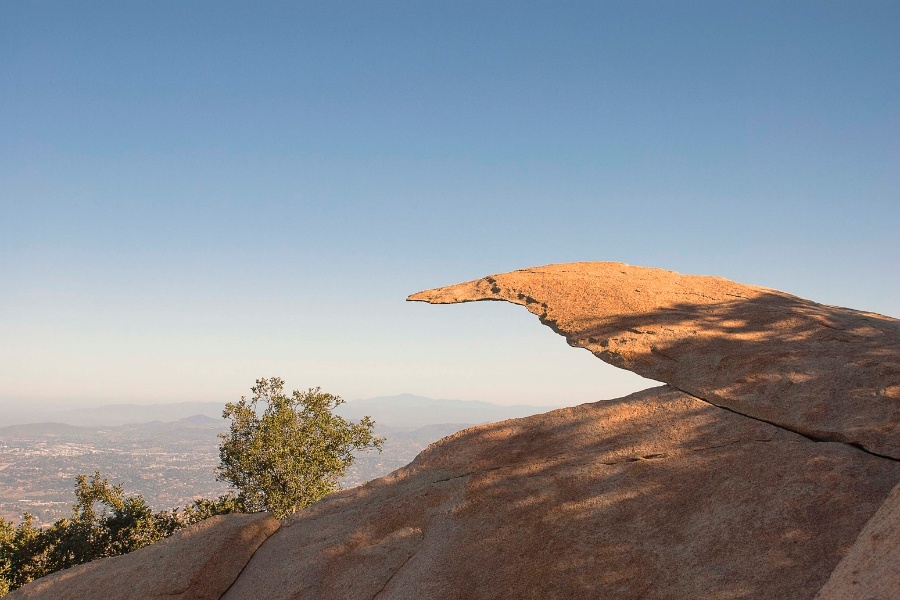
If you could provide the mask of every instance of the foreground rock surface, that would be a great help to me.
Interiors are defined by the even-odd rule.
[[[623,398],[465,430],[428,448],[411,465],[381,480],[331,496],[293,517],[259,549],[225,599],[352,599],[571,598],[664,599],[813,598],[900,477],[900,465],[839,443],[817,443],[777,427],[728,412],[666,386]]]
[[[409,300],[441,304],[488,300],[500,300],[522,305],[567,339],[570,345],[587,349],[606,362],[671,385],[695,396],[818,439],[857,444],[872,452],[900,460],[900,321],[888,317],[820,304],[774,290],[732,282],[723,278],[683,275],[674,272],[615,263],[573,263],[525,269],[410,295]]]
[[[530,599],[813,599],[899,599],[900,474],[900,321],[886,317],[818,304],[783,293],[709,277],[696,277],[611,263],[581,263],[524,270],[412,295],[409,299],[438,303],[502,300],[524,305],[576,346],[587,348],[603,360],[669,384],[626,397],[468,429],[433,444],[405,468],[361,487],[331,495],[278,526],[270,520],[246,521],[260,529],[244,540],[195,532],[119,558],[107,559],[42,579],[22,589],[15,598],[203,598],[297,600],[526,598]]]
[[[893,600],[900,597],[900,484],[893,490],[883,505],[867,524],[854,545],[832,574],[829,580],[817,596],[815,600]]]
[[[40,599],[69,600],[174,600],[218,600],[233,582],[262,542],[279,528],[280,522],[267,513],[250,515],[230,515],[213,517],[183,530],[164,540],[126,555],[102,559],[52,574],[33,582],[6,596],[9,600]]]

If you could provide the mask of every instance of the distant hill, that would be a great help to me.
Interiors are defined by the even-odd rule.
[[[6,426],[0,426],[0,436],[7,435],[36,435],[49,436],[68,435],[86,433],[90,432],[89,429],[62,423],[48,422],[42,423],[18,424]]]
[[[467,424],[479,424],[538,414],[552,410],[557,407],[519,405],[507,406],[478,401],[470,401],[435,399],[407,394],[351,401],[338,407],[335,412],[346,418],[357,420],[367,415],[371,416],[377,424],[395,428],[404,428],[415,429],[430,425],[454,423]]]
[[[504,406],[486,402],[436,399],[408,394],[350,401],[337,408],[336,413],[349,419],[357,420],[367,415],[371,416],[379,426],[402,429],[415,429],[429,425],[460,424],[480,424],[546,412],[555,408],[550,406]],[[9,424],[35,423],[43,421],[82,427],[103,427],[184,421],[183,426],[201,426],[212,425],[214,421],[221,423],[225,402],[185,402],[179,403],[136,405],[138,404],[116,404],[93,407],[71,408],[48,410],[39,416],[31,414],[29,421],[20,418],[5,420],[0,418],[0,425]]]
[[[200,415],[213,419],[221,419],[225,403],[213,402],[184,402],[178,403],[141,405],[127,404],[106,405],[97,407],[62,410],[54,420],[74,425],[91,426],[115,426],[129,424],[148,423],[154,421],[171,422]]]
[[[200,426],[204,427],[209,426],[221,426],[223,422],[222,419],[221,414],[216,417],[212,417],[202,414],[198,414],[179,419],[177,422],[185,426]]]
[[[46,410],[37,418],[45,422],[8,425],[0,420],[0,517],[10,519],[27,512],[35,514],[43,525],[70,514],[74,476],[99,470],[112,481],[124,483],[130,493],[141,493],[156,510],[181,506],[197,495],[212,497],[224,493],[228,486],[216,480],[214,470],[219,460],[217,434],[228,431],[228,421],[220,417],[224,403],[192,403],[149,405],[116,405],[78,409]],[[365,451],[356,453],[356,460],[342,479],[343,487],[352,487],[385,475],[411,462],[427,445],[472,425],[542,412],[551,407],[504,406],[483,402],[440,400],[407,394],[346,402],[336,412],[355,421],[368,414],[376,420],[375,434],[386,437],[383,452]]]

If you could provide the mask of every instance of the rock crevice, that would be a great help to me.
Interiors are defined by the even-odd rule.
[[[735,409],[720,405],[705,399],[691,395],[699,400],[707,403],[720,409],[757,421],[771,425],[778,428],[801,436],[810,442],[819,443],[836,443],[843,444],[850,447],[875,457],[893,461],[900,462],[900,459],[887,455],[877,453],[867,449],[857,442],[848,442],[825,435],[821,437],[801,429],[795,429],[785,425],[743,413]],[[678,390],[686,393],[684,390]]]

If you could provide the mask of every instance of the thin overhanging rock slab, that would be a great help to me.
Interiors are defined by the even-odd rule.
[[[489,300],[504,301],[524,306],[575,347],[584,348],[610,364],[665,383],[710,402],[819,440],[849,443],[886,457],[900,460],[900,321],[885,316],[821,304],[771,289],[741,284],[717,277],[682,275],[676,272],[605,262],[550,265],[511,272],[413,294],[407,300],[443,304]]]

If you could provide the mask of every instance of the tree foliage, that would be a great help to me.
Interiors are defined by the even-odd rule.
[[[223,416],[231,419],[230,433],[221,435],[219,479],[230,483],[237,490],[237,497],[250,512],[269,510],[280,518],[303,508],[339,488],[339,479],[353,462],[353,451],[370,448],[381,449],[384,439],[373,435],[374,422],[367,416],[356,424],[332,413],[333,409],[344,402],[340,397],[324,392],[317,388],[285,394],[281,378],[257,379],[250,401],[243,396],[239,402],[227,404]]]
[[[102,557],[121,555],[151,544],[182,528],[214,515],[269,510],[281,518],[306,506],[339,487],[339,478],[353,461],[353,451],[369,448],[381,449],[384,440],[373,435],[374,422],[367,416],[355,424],[333,414],[332,409],[344,402],[340,397],[321,392],[319,387],[285,396],[281,378],[257,379],[253,399],[227,404],[223,416],[232,420],[229,435],[221,435],[219,479],[229,482],[237,491],[214,499],[200,499],[179,509],[153,511],[141,495],[126,496],[122,484],[111,484],[96,471],[93,476],[78,475],[71,517],[59,520],[45,528],[37,526],[33,515],[25,513],[19,525],[0,519],[0,597],[39,577]]]
[[[175,531],[213,515],[234,512],[243,512],[243,505],[232,495],[223,496],[215,500],[201,499],[180,509],[153,511],[141,495],[126,496],[122,484],[112,485],[96,471],[91,478],[80,474],[76,480],[75,490],[76,502],[73,507],[71,518],[61,519],[44,529],[35,525],[33,515],[25,513],[19,525],[0,519],[0,597],[39,577],[98,558],[124,554],[148,545],[171,534]]]

